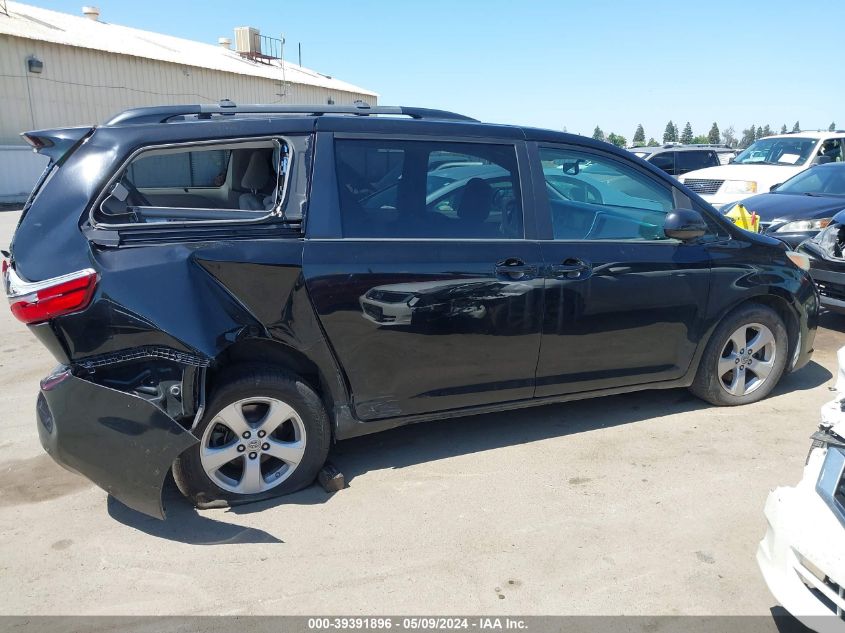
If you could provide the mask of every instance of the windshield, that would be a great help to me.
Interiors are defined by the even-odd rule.
[[[817,142],[815,138],[774,138],[762,139],[755,142],[737,156],[734,160],[734,164],[800,165],[808,160]]]
[[[816,166],[802,172],[788,180],[777,188],[776,193],[789,193],[811,195],[826,195],[845,196],[845,165],[826,167]]]

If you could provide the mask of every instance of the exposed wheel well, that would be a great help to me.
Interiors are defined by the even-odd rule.
[[[326,386],[317,366],[302,353],[282,343],[265,339],[250,339],[234,343],[219,355],[207,371],[205,384],[207,397],[213,391],[221,375],[231,370],[232,367],[249,364],[261,364],[284,369],[298,376],[312,388],[322,399],[327,412],[331,419],[333,408],[333,404],[330,391]]]

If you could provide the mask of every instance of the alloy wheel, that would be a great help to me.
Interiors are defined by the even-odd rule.
[[[290,477],[304,457],[306,442],[306,431],[302,419],[290,405],[278,399],[261,397],[252,397],[234,402],[218,412],[206,428],[201,439],[200,450],[200,460],[205,473],[219,487],[230,492],[246,495],[262,493],[277,486]]]
[[[718,361],[717,371],[722,388],[730,394],[736,396],[744,396],[760,388],[768,379],[774,368],[777,349],[774,335],[768,327],[758,322],[741,325],[728,339]]]

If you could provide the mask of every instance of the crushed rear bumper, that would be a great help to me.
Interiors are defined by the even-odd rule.
[[[38,432],[43,447],[57,463],[87,478],[130,508],[160,519],[165,517],[161,494],[164,481],[172,464],[180,454],[198,442],[197,438],[152,403],[140,397],[112,389],[75,376],[65,367],[60,367],[43,381],[36,408]]]

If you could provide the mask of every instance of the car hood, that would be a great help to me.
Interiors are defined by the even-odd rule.
[[[689,172],[682,177],[685,181],[689,179],[743,180],[758,182],[758,192],[767,191],[772,185],[784,182],[794,175],[804,170],[805,166],[787,166],[744,164],[731,164],[727,165],[710,167]]]
[[[814,219],[834,216],[845,208],[845,197],[826,197],[810,196],[799,194],[775,193],[767,193],[750,197],[741,201],[744,207],[749,211],[755,212],[763,222],[771,222],[775,220],[782,220],[786,221],[804,219]]]

